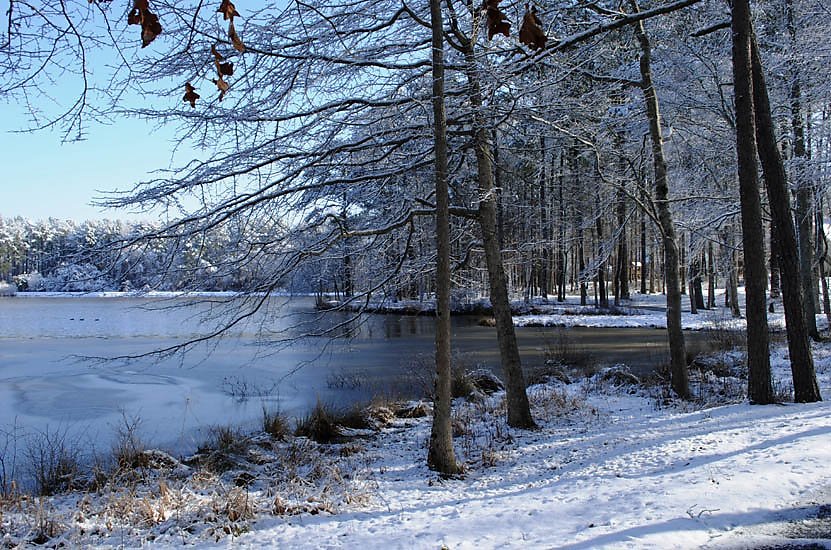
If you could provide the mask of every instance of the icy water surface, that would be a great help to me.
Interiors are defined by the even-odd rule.
[[[300,416],[318,400],[343,405],[381,393],[410,393],[429,376],[433,342],[433,320],[429,317],[369,316],[361,323],[349,322],[348,315],[335,313],[323,320],[313,311],[311,298],[275,298],[249,319],[233,327],[227,337],[199,345],[184,355],[100,361],[80,358],[137,356],[209,334],[225,316],[226,298],[0,297],[0,429],[24,431],[65,430],[107,448],[124,419],[139,419],[142,439],[184,453],[203,441],[211,425],[254,424],[265,407]],[[642,368],[662,358],[666,333],[651,329],[569,329],[570,339],[601,362],[626,362]],[[495,330],[478,326],[476,317],[454,317],[454,346],[469,367],[479,364],[498,368]],[[547,346],[557,345],[557,329],[525,329],[517,330],[525,367],[542,363]],[[311,336],[330,328],[338,337]]]

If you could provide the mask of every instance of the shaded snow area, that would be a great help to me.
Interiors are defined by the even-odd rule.
[[[742,384],[707,373],[692,373],[700,401],[685,404],[668,398],[662,386],[629,385],[630,377],[602,373],[567,384],[562,381],[530,386],[529,395],[540,430],[510,430],[504,423],[504,393],[454,403],[455,448],[467,471],[461,478],[442,479],[424,465],[431,417],[402,418],[413,413],[393,415],[392,407],[375,407],[373,430],[349,430],[338,443],[322,445],[294,435],[276,440],[264,434],[216,433],[213,447],[183,462],[163,454],[148,452],[122,457],[123,468],[78,491],[49,498],[10,496],[0,510],[1,542],[9,548],[35,541],[51,546],[116,547],[194,545],[201,547],[268,548],[754,548],[831,547],[831,407],[829,403],[750,406],[741,398]],[[831,398],[831,344],[815,346],[817,368],[823,395]],[[773,353],[776,384],[786,394],[789,369],[781,347]],[[722,404],[712,406],[720,392]]]

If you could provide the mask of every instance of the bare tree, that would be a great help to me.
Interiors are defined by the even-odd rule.
[[[437,373],[432,426],[427,462],[429,467],[444,474],[454,474],[459,472],[453,446],[451,420],[451,348],[450,299],[451,283],[450,260],[450,227],[447,158],[446,117],[444,101],[444,46],[441,8],[439,0],[430,0],[430,16],[432,28],[432,98],[435,150],[436,230],[437,259],[436,264],[436,369]]]
[[[809,336],[811,328],[803,312],[803,296],[799,282],[800,267],[793,224],[790,214],[786,175],[774,132],[766,84],[761,60],[755,38],[751,34],[751,58],[753,85],[753,102],[755,117],[756,141],[770,203],[773,224],[780,247],[779,254],[779,264],[783,274],[782,281],[783,303],[785,310],[789,352],[796,402],[813,402],[821,400],[816,378]]]
[[[690,397],[684,340],[681,322],[681,303],[679,254],[674,225],[668,199],[669,194],[667,166],[664,154],[660,115],[657,94],[652,78],[651,67],[651,47],[642,22],[637,22],[634,27],[640,47],[640,62],[641,86],[645,97],[652,151],[654,176],[654,195],[653,199],[660,223],[664,253],[667,302],[666,312],[670,354],[671,385],[674,391],[682,398]],[[632,0],[631,4],[635,12],[639,11],[636,0]]]
[[[743,246],[745,270],[748,362],[748,394],[752,403],[768,404],[773,402],[765,292],[766,282],[764,243],[758,175],[756,167],[757,153],[755,135],[753,80],[751,65],[751,47],[752,27],[749,0],[732,0],[732,36],[734,87],[736,118],[736,144],[741,202]]]

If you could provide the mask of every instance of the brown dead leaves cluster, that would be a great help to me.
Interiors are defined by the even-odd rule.
[[[150,11],[150,0],[133,0],[133,7],[129,13],[127,19],[128,25],[138,25],[141,29],[142,48],[146,47],[162,33],[162,27],[158,15]],[[216,46],[212,46],[211,51],[217,73],[217,78],[212,80],[219,90],[219,100],[221,101],[231,85],[224,78],[233,75],[234,70],[233,63],[226,61],[225,56],[218,51]],[[234,49],[241,53],[245,53],[246,49],[235,28],[234,17],[241,16],[231,0],[222,0],[216,13],[222,13],[224,21],[228,21],[228,37]],[[183,100],[194,108],[200,96],[191,82],[186,82]],[[107,2],[111,0],[89,0],[90,4],[99,1]]]
[[[509,33],[511,25],[506,16],[498,7],[501,0],[485,0],[481,9],[485,13],[488,39],[490,40],[497,34],[502,34],[507,37],[511,34]]]
[[[544,49],[548,38],[542,28],[542,23],[534,6],[527,5],[519,33],[519,42],[533,49]],[[484,0],[481,9],[484,13],[487,29],[487,35],[489,40],[498,34],[510,37],[510,23],[505,15],[499,8],[500,0]]]
[[[135,0],[133,8],[128,15],[127,21],[129,25],[139,25],[141,29],[142,49],[150,44],[158,35],[162,33],[162,28],[158,16],[149,10],[149,0]]]
[[[211,51],[214,57],[214,64],[219,78],[213,80],[214,84],[216,85],[220,93],[219,97],[219,101],[222,100],[230,85],[224,79],[225,76],[232,76],[234,70],[232,62],[223,62],[225,58],[216,48],[215,46],[212,46]]]
[[[529,8],[526,4],[526,11],[524,15],[522,24],[519,33],[519,39],[521,43],[533,49],[543,49],[547,41],[547,37],[542,27],[542,23],[537,14],[536,8],[532,6]]]
[[[189,82],[185,84],[185,89],[186,91],[182,100],[190,103],[192,107],[196,108],[195,107],[196,100],[200,98],[200,96],[195,90],[194,86]]]
[[[233,3],[229,0],[222,0],[220,7],[217,9],[217,13],[223,13],[223,20],[229,20],[228,36],[231,41],[234,48],[241,53],[245,52],[246,48],[236,32],[234,24],[234,17],[240,16]]]
[[[234,71],[234,67],[232,62],[226,60],[226,58],[215,45],[211,47],[211,53],[214,59],[214,65],[217,72],[217,78],[211,80],[219,91],[219,102],[223,99],[230,86],[228,82],[225,78],[233,75]],[[223,14],[223,20],[229,21],[228,32],[228,37],[234,49],[241,53],[245,52],[246,48],[235,29],[234,22],[234,17],[240,16],[234,4],[229,0],[222,0],[217,12]],[[189,82],[185,84],[185,93],[182,100],[189,103],[194,109],[196,105],[196,100],[200,98],[193,85]]]

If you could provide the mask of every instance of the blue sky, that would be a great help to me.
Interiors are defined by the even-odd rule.
[[[14,132],[25,127],[25,122],[15,105],[0,105],[0,158],[3,168],[0,214],[4,217],[22,216],[34,219],[42,219],[50,217],[75,219],[122,218],[134,219],[138,217],[125,211],[105,210],[90,205],[94,198],[107,191],[128,190],[136,183],[151,177],[150,171],[171,165],[171,131],[153,131],[149,124],[136,120],[123,120],[109,125],[91,124],[87,130],[87,140],[62,144],[60,132],[45,131],[22,133]]]
[[[0,178],[0,214],[4,217],[22,216],[34,219],[53,217],[79,220],[104,218],[145,219],[152,217],[146,214],[138,216],[125,211],[104,211],[89,204],[104,192],[130,189],[139,181],[150,179],[152,170],[170,167],[174,132],[172,128],[157,129],[141,120],[117,120],[109,126],[90,121],[84,128],[85,141],[62,143],[63,134],[59,128],[53,131],[22,132],[33,124],[30,112],[19,97],[0,97],[0,162],[3,167]],[[44,80],[44,95],[29,94],[28,99],[34,102],[33,109],[44,109],[45,116],[61,112],[61,102],[73,102],[81,89],[79,79],[70,72],[61,73],[59,69],[49,73],[53,81]],[[91,50],[88,60],[90,70],[98,77],[93,83],[106,85],[107,66],[115,63],[115,53],[105,48]],[[136,42],[128,44],[124,52],[140,54],[138,35],[134,32],[127,35]],[[5,15],[9,5],[7,1],[0,0],[0,15]],[[122,99],[136,103],[144,100],[128,94]],[[82,9],[86,9],[87,2],[78,2]],[[190,160],[181,156],[178,164]]]

